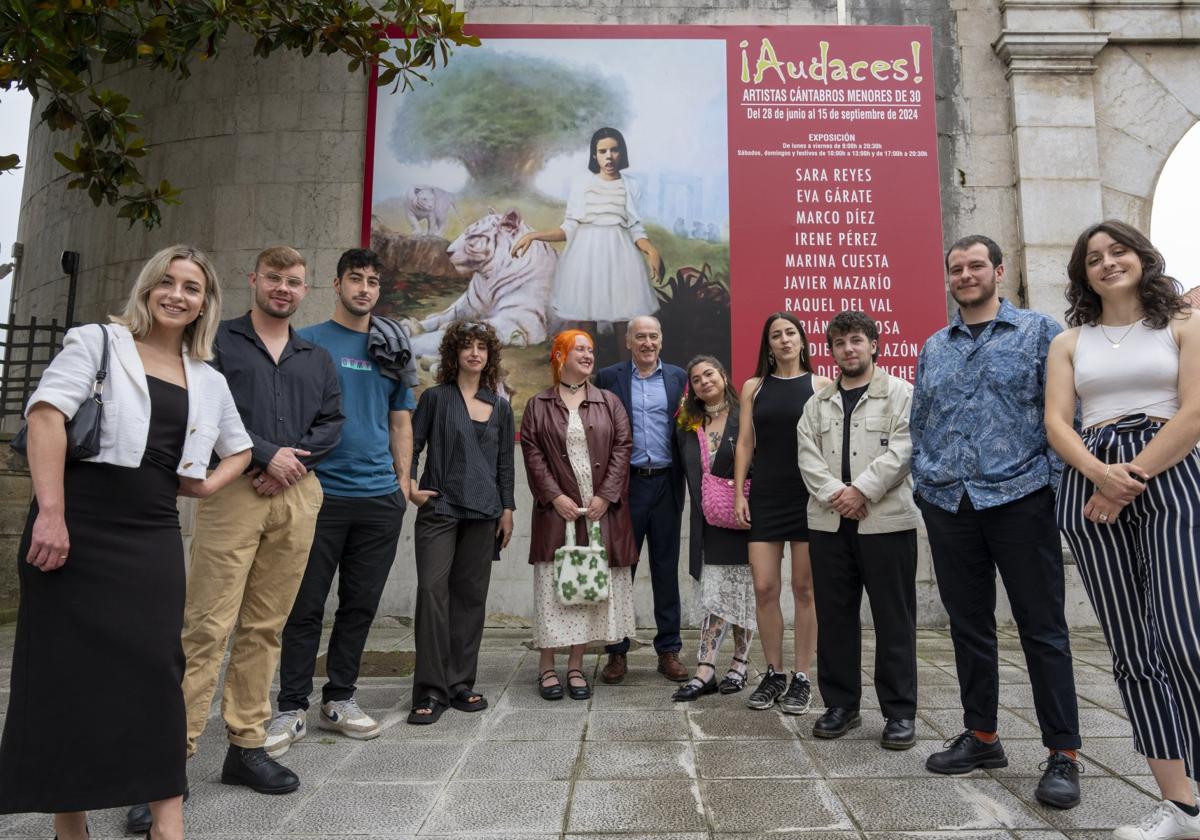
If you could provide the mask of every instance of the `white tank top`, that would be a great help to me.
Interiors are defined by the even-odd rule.
[[[1081,326],[1073,357],[1075,389],[1082,405],[1082,426],[1087,428],[1103,421],[1139,413],[1170,420],[1178,411],[1179,349],[1171,328],[1153,329],[1138,321],[1133,327]]]

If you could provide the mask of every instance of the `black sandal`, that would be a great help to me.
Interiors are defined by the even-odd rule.
[[[450,701],[450,705],[459,711],[468,712],[477,712],[488,708],[488,700],[480,694],[464,688],[457,693]],[[472,702],[471,697],[477,698]]]
[[[562,684],[558,679],[556,671],[552,668],[542,672],[539,676],[538,683],[540,694],[543,699],[549,701],[561,700],[564,696],[564,690]],[[545,682],[548,676],[553,676],[556,682],[548,686]]]
[[[721,694],[731,694],[739,692],[746,686],[746,672],[740,673],[731,667],[727,672],[726,676],[721,680],[718,689]],[[748,668],[748,664],[747,660],[736,657],[732,657],[733,661],[740,663]]]
[[[407,717],[407,723],[414,725],[429,725],[436,723],[448,706],[432,696],[426,698],[412,709]],[[429,710],[429,714],[421,714],[421,710]]]
[[[592,692],[585,676],[581,670],[577,669],[569,669],[567,673],[569,696],[574,700],[587,700],[592,696]],[[584,682],[584,686],[578,686],[572,685],[570,681],[573,674],[578,675]]]
[[[719,690],[715,679],[715,667],[712,663],[704,662],[699,662],[698,667],[706,666],[714,670],[714,674],[706,681],[702,681],[697,677],[693,677],[686,683],[678,688],[672,695],[672,700],[676,702],[691,702],[704,695],[715,693]]]

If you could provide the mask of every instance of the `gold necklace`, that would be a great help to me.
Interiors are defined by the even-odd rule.
[[[1098,324],[1106,340],[1109,341],[1113,349],[1119,349],[1120,345],[1128,336],[1138,322],[1135,322],[1128,327],[1123,335],[1117,340],[1115,342],[1105,329],[1103,324]]]

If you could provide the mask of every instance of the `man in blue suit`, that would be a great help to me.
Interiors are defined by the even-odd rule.
[[[657,633],[653,642],[659,659],[658,671],[672,681],[685,681],[690,674],[677,655],[681,648],[678,561],[684,488],[682,463],[675,446],[674,417],[686,384],[686,373],[677,366],[662,363],[660,356],[662,345],[661,325],[657,318],[646,315],[628,321],[625,342],[632,355],[632,362],[622,362],[599,370],[595,384],[618,395],[629,417],[634,439],[629,484],[629,506],[638,553],[647,537]],[[604,683],[621,683],[627,671],[628,638],[606,648],[609,658],[600,675]]]

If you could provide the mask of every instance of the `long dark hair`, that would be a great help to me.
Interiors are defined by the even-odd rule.
[[[593,173],[600,173],[600,167],[596,159],[597,144],[603,139],[613,139],[617,141],[617,147],[621,153],[620,161],[617,167],[618,171],[628,168],[629,164],[628,150],[623,136],[619,130],[609,127],[603,127],[596,130],[593,134],[590,142],[588,168]]]
[[[731,415],[736,412],[739,404],[737,392],[731,385],[728,373],[721,362],[712,355],[701,354],[692,358],[685,367],[687,383],[676,417],[677,425],[681,428],[693,431],[700,426],[707,425],[709,419],[703,402],[690,387],[691,374],[695,366],[705,363],[712,365],[720,374],[725,382],[724,394]]]
[[[456,384],[459,371],[458,353],[471,341],[482,338],[487,347],[487,362],[480,375],[480,385],[496,393],[500,371],[501,357],[501,343],[493,327],[485,322],[454,321],[446,329],[439,347],[440,358],[436,380],[438,384]]]
[[[1189,310],[1188,302],[1179,294],[1175,280],[1165,273],[1165,260],[1161,253],[1144,234],[1129,224],[1116,220],[1105,220],[1089,227],[1081,233],[1076,242],[1067,267],[1069,281],[1065,294],[1069,307],[1065,316],[1068,326],[1096,325],[1101,317],[1102,302],[1098,294],[1088,285],[1086,261],[1089,240],[1098,233],[1103,232],[1138,255],[1143,270],[1137,291],[1145,324],[1154,329],[1164,329],[1173,317]]]
[[[813,372],[809,350],[809,345],[806,333],[802,324],[796,316],[788,312],[779,311],[770,314],[766,319],[763,326],[760,345],[760,350],[754,376],[761,379],[774,372],[776,365],[773,355],[770,349],[769,335],[771,326],[774,321],[781,319],[786,320],[797,328],[801,341],[800,365],[803,370],[809,373]]]

